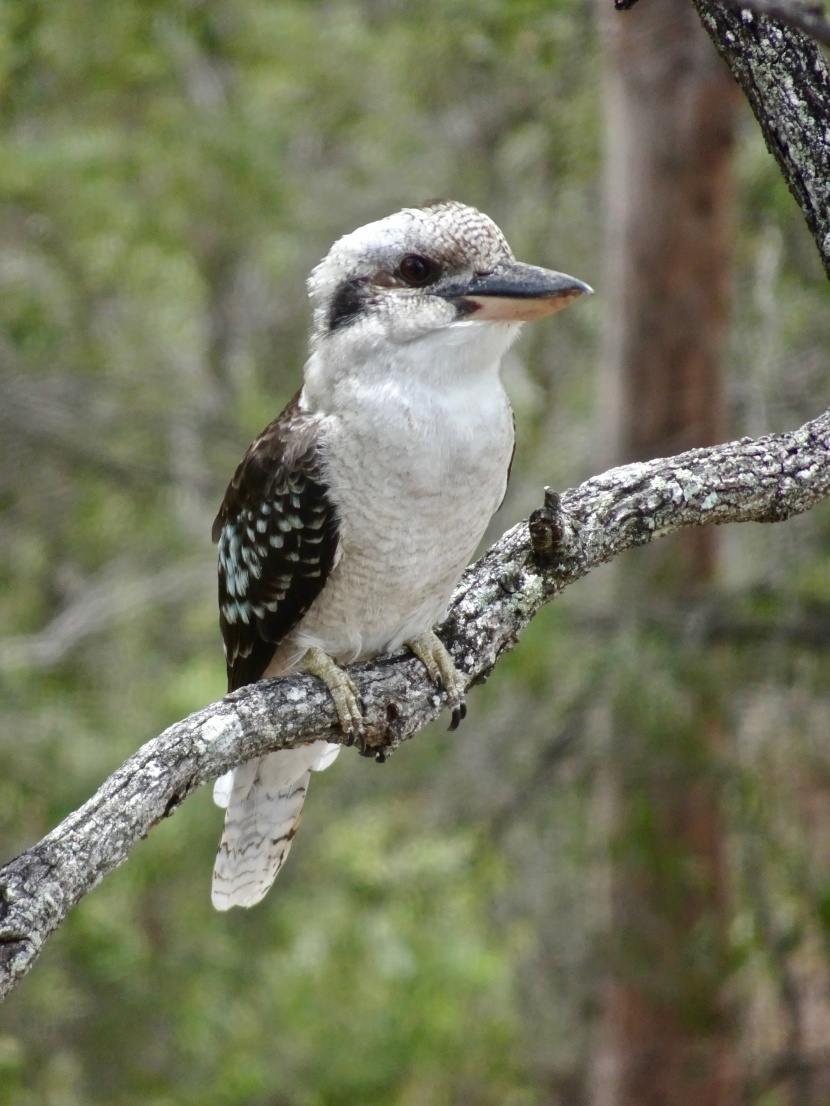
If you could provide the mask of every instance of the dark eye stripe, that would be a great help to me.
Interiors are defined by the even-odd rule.
[[[356,278],[342,283],[333,297],[329,311],[327,322],[329,331],[334,331],[353,322],[363,309],[365,298],[365,291],[367,282],[365,278]]]

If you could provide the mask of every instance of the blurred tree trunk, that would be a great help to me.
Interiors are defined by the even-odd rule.
[[[637,633],[630,675],[621,677],[613,724],[612,960],[605,1004],[605,1047],[597,1066],[594,1106],[721,1106],[734,1101],[734,1047],[724,1003],[726,872],[716,764],[720,722],[711,661],[683,640],[682,622],[715,573],[718,531],[708,527],[661,542],[621,565],[621,595],[632,624],[647,607],[671,605],[681,611],[676,641],[657,642]],[[732,192],[730,176],[737,89],[686,0],[662,0],[627,13],[601,12],[607,61],[608,282],[609,322],[605,397],[608,434],[617,463],[646,459],[724,440],[725,424],[720,350],[727,320]]]

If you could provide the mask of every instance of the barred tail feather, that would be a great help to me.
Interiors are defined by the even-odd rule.
[[[224,830],[213,873],[212,902],[216,910],[225,911],[234,906],[252,907],[265,896],[287,856],[299,823],[311,771],[328,767],[340,748],[325,742],[316,742],[301,748],[276,752],[258,760],[250,761],[217,780],[214,790],[214,798],[218,805],[227,806]]]

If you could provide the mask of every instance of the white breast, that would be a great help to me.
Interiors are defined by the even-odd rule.
[[[291,637],[299,650],[317,645],[342,663],[393,648],[443,620],[451,593],[503,497],[513,445],[512,413],[498,376],[498,361],[490,369],[438,381],[432,372],[426,381],[408,374],[398,360],[395,373],[339,382],[334,412],[326,417],[323,438],[328,484],[340,518],[341,556],[322,592]]]

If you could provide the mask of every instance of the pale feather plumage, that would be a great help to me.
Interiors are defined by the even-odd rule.
[[[212,891],[212,903],[217,910],[226,910],[233,906],[249,906],[259,902],[269,889],[287,856],[299,823],[311,771],[326,768],[338,754],[340,746],[316,741],[302,749],[281,751],[247,763],[219,778],[214,786],[214,799],[219,806],[227,807],[224,831],[215,863]]]
[[[280,593],[289,596],[275,612],[284,622],[290,595],[296,596],[283,634],[268,633],[268,613],[262,605],[227,629],[236,651],[255,658],[269,650],[273,657],[254,674],[249,664],[244,680],[293,671],[307,649],[317,647],[341,664],[399,647],[443,621],[452,591],[504,496],[514,440],[511,408],[499,378],[500,360],[521,327],[513,312],[507,320],[476,321],[477,302],[462,297],[464,287],[486,291],[485,280],[501,266],[517,266],[500,230],[487,216],[458,203],[440,202],[398,213],[341,238],[308,279],[316,322],[302,391],[291,419],[278,421],[265,434],[291,433],[297,419],[310,436],[306,457],[307,494],[332,507],[337,529],[321,554],[326,571],[318,586],[306,579],[301,595],[281,578]],[[218,909],[253,905],[267,892],[288,852],[297,826],[311,771],[327,767],[340,751],[337,745],[319,742],[304,748],[278,752],[244,765],[217,781],[213,798],[228,811],[214,875],[213,902]],[[403,277],[402,257],[430,262],[429,287],[411,287]],[[219,535],[229,548],[239,513],[230,487]],[[533,278],[560,276],[524,267]],[[276,555],[264,549],[263,574]],[[244,461],[234,480],[244,490]],[[292,451],[279,445],[277,465]]]

